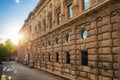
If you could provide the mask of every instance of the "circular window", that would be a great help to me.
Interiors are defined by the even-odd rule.
[[[69,42],[70,42],[70,35],[67,35],[66,37],[66,41]]]
[[[82,33],[82,38],[85,39],[86,39],[88,35],[88,31],[86,30],[85,29]]]

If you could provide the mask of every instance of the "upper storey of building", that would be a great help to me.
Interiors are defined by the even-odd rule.
[[[40,0],[39,2],[34,9],[29,15],[27,19],[25,21],[24,25],[21,30],[20,33],[24,33],[25,35],[29,34],[29,35],[27,39],[29,40],[33,40],[37,38],[38,37],[43,36],[48,33],[68,23],[78,17],[90,11],[90,10],[99,6],[110,1],[111,0]]]

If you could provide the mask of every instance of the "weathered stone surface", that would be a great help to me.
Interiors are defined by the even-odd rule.
[[[30,60],[34,61],[35,67],[40,67],[40,69],[50,72],[53,70],[54,74],[59,73],[63,74],[59,76],[61,76],[69,78],[68,75],[71,76],[76,77],[80,80],[114,80],[118,79],[116,74],[118,74],[118,71],[117,71],[120,66],[118,60],[118,54],[120,53],[119,49],[120,43],[120,39],[119,35],[120,31],[119,29],[120,23],[120,8],[118,2],[113,0],[109,0],[107,3],[106,1],[108,0],[88,0],[92,2],[90,2],[90,8],[84,10],[83,1],[85,0],[41,0],[38,5],[31,13],[26,20],[23,26],[23,28],[21,28],[20,33],[27,35],[25,40],[21,42],[18,48],[18,56],[19,60],[23,61],[24,59],[27,60],[28,53],[30,53]],[[68,5],[69,5],[72,4],[73,14],[72,13],[72,18],[68,19]],[[89,31],[86,33],[88,34],[86,38],[83,38],[83,31],[85,30]],[[61,13],[61,22],[59,25],[58,22],[58,13]],[[75,79],[70,77],[71,80],[75,80]],[[104,1],[108,4],[103,4],[104,2]],[[52,17],[52,22],[50,22],[50,21]],[[56,53],[60,53],[57,56]],[[23,56],[19,55],[20,54],[25,55]],[[86,62],[86,64],[82,64]],[[85,54],[87,55],[82,55]]]

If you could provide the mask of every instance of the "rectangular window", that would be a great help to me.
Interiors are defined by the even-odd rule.
[[[69,64],[70,64],[70,53],[68,52],[66,52],[66,63]]]
[[[72,10],[73,12],[72,8],[72,4],[71,4],[69,5],[68,6],[68,18],[72,18],[73,17]]]
[[[50,17],[50,29],[52,29],[52,17]]]
[[[44,29],[44,33],[46,30],[46,20],[43,21]]]
[[[82,65],[87,66],[88,66],[88,52],[86,51],[82,51]]]
[[[84,10],[88,9],[90,6],[90,0],[84,0]]]
[[[59,62],[59,53],[56,53],[56,62]]]
[[[57,21],[58,25],[61,24],[61,15],[60,11],[57,15]]]
[[[41,22],[39,20],[38,25],[38,31],[41,31]]]
[[[50,59],[50,53],[48,53],[48,61],[52,61]]]

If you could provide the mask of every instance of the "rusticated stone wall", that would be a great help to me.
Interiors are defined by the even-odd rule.
[[[75,1],[76,1],[80,2],[77,0],[73,0],[74,3],[73,12],[76,17],[71,18],[73,19],[67,20],[67,19],[65,14],[67,13],[61,15],[62,19],[62,23],[61,25],[57,25],[56,20],[53,20],[52,27],[54,27],[53,29],[49,30],[49,25],[46,25],[46,32],[43,32],[44,28],[43,26],[41,33],[35,33],[30,36],[34,36],[32,40],[31,41],[31,60],[33,60],[34,66],[35,67],[54,74],[71,79],[72,80],[119,80],[120,69],[120,62],[119,57],[120,53],[119,49],[120,45],[120,27],[119,29],[120,23],[120,7],[119,0],[116,0],[116,2],[112,0],[111,0],[107,2],[102,5],[96,5],[99,1],[96,0],[96,4],[95,2],[90,9],[84,11],[80,9],[81,13],[77,10],[82,7],[81,5],[78,9],[78,3],[77,5]],[[68,4],[73,1],[71,0],[64,0],[67,2],[63,4],[62,5],[62,1],[57,3],[57,1],[55,4],[61,3],[61,8],[63,13],[67,12],[64,7],[63,5]],[[84,40],[82,36],[84,30],[86,30],[88,35]],[[55,8],[55,12],[57,10],[60,5],[55,5],[57,6],[51,6]],[[87,58],[87,62],[83,62],[85,56]],[[87,57],[83,54],[86,54],[87,52]],[[94,0],[90,3],[93,4]],[[54,15],[53,13],[49,13],[49,14]],[[101,3],[105,1],[99,0],[101,1]],[[56,19],[55,15],[53,18]],[[65,40],[68,39],[69,37],[69,40]],[[47,11],[46,12],[43,13],[47,13]]]

